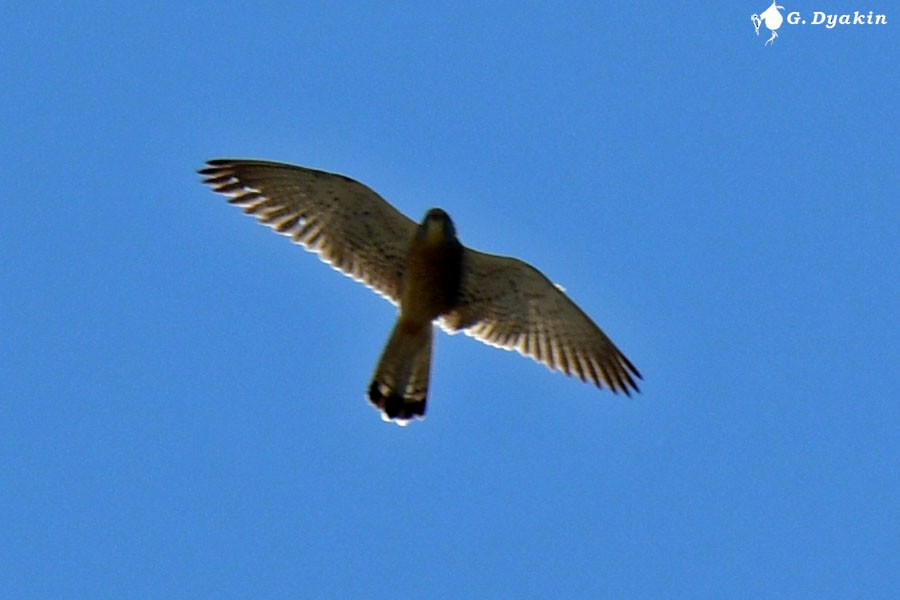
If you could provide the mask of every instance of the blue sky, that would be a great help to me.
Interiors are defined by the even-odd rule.
[[[879,597],[900,587],[900,319],[900,146],[899,9],[892,3],[785,3],[785,11],[886,12],[886,27],[783,26],[769,48],[749,20],[766,2],[700,3],[369,5],[326,3],[157,3],[152,5],[24,3],[4,8],[0,60],[0,163],[5,184],[0,271],[0,587],[16,598],[323,597]],[[464,244],[523,258],[563,285],[644,373],[643,393],[631,399],[614,396],[462,336],[437,336],[428,419],[403,429],[382,422],[363,395],[394,316],[393,306],[250,219],[201,185],[195,170],[216,156],[276,159],[347,174],[368,184],[417,221],[433,205],[448,210]]]

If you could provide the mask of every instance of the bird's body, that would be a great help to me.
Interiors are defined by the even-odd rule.
[[[462,246],[449,215],[441,209],[430,209],[420,225],[415,224],[367,187],[347,177],[291,165],[264,161],[216,159],[201,171],[207,184],[280,233],[286,234],[343,272],[359,280],[399,306],[399,314],[369,386],[369,400],[381,410],[384,418],[403,424],[413,418],[425,416],[435,320],[448,332],[463,331],[489,344],[518,351],[567,374],[625,394],[638,389],[634,379],[640,373],[583,311],[536,269],[518,259],[482,253]]]
[[[405,260],[400,306],[401,315],[410,319],[423,322],[430,322],[454,308],[458,300],[462,263],[462,246],[456,237],[454,228],[448,215],[442,209],[431,209],[411,240]]]
[[[463,247],[456,238],[452,222],[443,210],[431,209],[411,240],[405,259],[398,318],[378,365],[369,388],[369,400],[381,410],[387,419],[404,422],[414,417],[424,417],[430,371],[430,362],[433,339],[433,321],[453,309],[458,303]]]

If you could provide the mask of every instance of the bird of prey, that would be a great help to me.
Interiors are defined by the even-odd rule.
[[[626,395],[639,389],[634,379],[642,377],[637,369],[590,318],[540,271],[518,259],[484,253],[462,246],[447,212],[433,207],[418,225],[362,183],[338,174],[276,162],[239,159],[213,159],[199,172],[207,185],[275,231],[287,235],[337,269],[363,283],[399,307],[399,315],[380,358],[368,391],[368,400],[382,412],[383,419],[403,425],[415,418],[424,418],[428,392],[434,321],[450,333],[461,331],[493,346],[517,351],[563,373]]]

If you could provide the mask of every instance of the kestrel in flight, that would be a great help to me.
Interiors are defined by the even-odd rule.
[[[277,232],[285,234],[340,271],[361,282],[399,306],[399,316],[378,363],[368,391],[369,401],[382,411],[382,418],[404,424],[414,418],[424,418],[429,382],[434,320],[449,333],[463,332],[493,346],[516,351],[561,372],[626,395],[639,389],[634,379],[642,376],[606,335],[565,293],[531,265],[515,258],[487,254],[462,246],[449,215],[438,207],[429,210],[418,226],[368,187],[345,176],[282,163],[237,159],[214,159],[200,172],[206,184]]]

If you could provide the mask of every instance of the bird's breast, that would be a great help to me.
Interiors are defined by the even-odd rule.
[[[400,306],[401,312],[404,318],[418,322],[429,322],[454,308],[458,299],[462,261],[462,246],[456,239],[437,242],[427,239],[413,239],[406,257]]]

